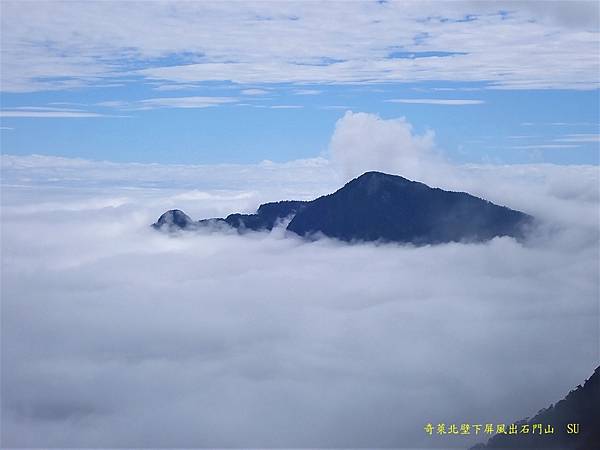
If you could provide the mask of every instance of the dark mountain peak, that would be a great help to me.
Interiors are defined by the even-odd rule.
[[[522,237],[523,227],[533,219],[523,213],[500,206],[463,192],[446,191],[398,176],[375,172],[367,172],[332,194],[321,197],[311,202],[295,216],[287,228],[302,236],[321,234],[347,241],[368,241],[407,242],[419,245],[458,241],[485,241],[497,236]]]
[[[407,191],[412,190],[419,191],[417,190],[433,189],[423,183],[411,180],[398,175],[393,175],[375,171],[371,171],[365,173],[349,182],[333,194],[343,193],[341,195],[350,195],[353,199],[362,198],[370,198],[375,200],[392,196],[399,198],[404,195]]]
[[[374,241],[412,243],[419,245],[458,241],[485,241],[497,236],[522,237],[525,228],[533,219],[524,213],[500,206],[463,192],[444,191],[400,176],[370,171],[352,180],[337,191],[308,202],[300,201],[284,201],[262,204],[255,214],[232,214],[223,219],[202,220],[191,224],[205,226],[217,224],[226,224],[241,231],[248,230],[271,230],[281,219],[292,217],[286,229],[303,237],[322,235],[346,241]],[[176,225],[181,222],[180,228],[189,228],[191,219],[180,212],[185,217],[162,215],[155,227],[160,228],[162,222]]]
[[[415,182],[398,175],[393,175],[376,171],[369,171],[350,181],[343,187],[366,188],[371,191],[375,191],[379,189],[394,186],[404,186]]]
[[[368,171],[350,181],[380,180],[386,180],[398,182],[414,182],[399,175],[395,175],[377,171]]]
[[[159,218],[156,223],[153,224],[153,227],[157,229],[167,228],[168,230],[185,229],[191,227],[195,225],[194,221],[186,214],[182,211],[177,209],[173,209],[166,212],[162,214]]]

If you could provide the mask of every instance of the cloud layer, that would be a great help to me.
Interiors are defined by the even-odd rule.
[[[154,2],[143,7],[134,2],[40,2],[31,7],[32,2],[2,2],[2,90],[14,92],[73,88],[143,79],[168,84],[186,84],[210,81],[230,81],[243,84],[270,83],[320,83],[395,82],[439,80],[485,82],[494,87],[516,89],[559,88],[590,89],[598,86],[598,6],[593,2],[360,2],[332,2],[325,7],[317,2],[173,2]]]
[[[588,166],[454,166],[445,162],[431,134],[417,135],[405,119],[384,120],[372,114],[348,113],[338,122],[330,146],[331,160],[323,158],[279,164],[200,166],[167,166],[152,164],[120,164],[60,158],[2,156],[2,445],[8,447],[430,447],[465,446],[476,437],[445,439],[424,434],[425,423],[506,423],[531,414],[557,400],[588,376],[598,362],[599,230],[598,167]],[[168,236],[148,228],[163,210],[177,206],[197,218],[254,210],[260,202],[285,198],[300,199],[330,192],[348,177],[368,166],[450,189],[464,190],[535,215],[543,224],[523,245],[505,237],[485,244],[449,244],[430,247],[349,245],[326,239],[307,244],[277,228],[270,233],[205,233]]]
[[[152,202],[199,203],[208,211],[245,202],[237,195],[181,193],[169,196],[164,192],[74,193],[70,190],[9,188],[5,193],[2,248],[3,444],[7,446],[103,446],[260,447],[441,446],[443,441],[424,437],[422,426],[428,422],[506,422],[529,414],[557,399],[588,375],[597,357],[597,327],[598,269],[597,235],[584,227],[565,230],[524,247],[507,238],[482,245],[449,245],[419,248],[363,245],[350,246],[328,241],[306,244],[280,231],[246,236],[207,234],[171,237],[150,231]]]

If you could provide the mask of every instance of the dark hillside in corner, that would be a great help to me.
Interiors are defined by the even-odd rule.
[[[308,239],[321,235],[346,241],[374,241],[408,243],[423,245],[457,241],[476,242],[484,241],[500,236],[523,237],[524,228],[533,222],[533,218],[524,213],[494,204],[466,193],[446,191],[400,177],[376,172],[367,172],[333,193],[308,202],[300,201],[281,201],[261,205],[256,214],[232,214],[224,218],[205,219],[195,222],[179,210],[167,211],[153,226],[158,229],[175,230],[181,229],[188,230],[215,225],[231,226],[241,232],[248,231],[271,230],[279,220],[292,218],[286,229]]]
[[[533,418],[515,422],[520,425],[528,424],[531,431],[533,424],[553,425],[554,429],[554,434],[542,434],[534,433],[512,435],[498,434],[489,439],[488,444],[479,444],[471,448],[471,450],[504,449],[532,449],[593,450],[600,449],[600,365],[582,387],[580,384],[576,389],[572,391],[562,400],[546,409],[539,411]],[[579,424],[581,430],[576,434],[567,434],[567,424]]]

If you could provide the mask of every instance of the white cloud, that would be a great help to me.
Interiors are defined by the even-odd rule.
[[[238,98],[230,97],[219,97],[197,96],[192,96],[188,97],[164,97],[141,100],[137,102],[133,109],[173,108],[206,108],[236,102]]]
[[[575,127],[584,126],[593,126],[598,127],[600,124],[591,122],[561,122],[539,123],[527,122],[523,122],[519,125],[524,126],[558,126],[560,127],[565,126],[569,127],[570,126],[577,126]]]
[[[436,147],[433,130],[419,135],[405,118],[384,119],[372,114],[347,112],[337,123],[326,156],[283,163],[264,162],[256,165],[227,164],[211,165],[175,165],[102,162],[36,155],[26,156],[1,155],[4,183],[10,185],[27,185],[33,181],[46,186],[53,186],[61,180],[67,180],[74,186],[89,188],[108,186],[123,189],[149,189],[222,190],[253,191],[252,199],[242,206],[243,212],[253,212],[260,202],[279,200],[285,198],[310,199],[333,191],[349,179],[369,170],[378,170],[399,175],[445,189],[469,192],[499,204],[507,205],[552,222],[560,222],[566,219],[576,222],[585,217],[595,217],[587,211],[576,211],[568,200],[575,198],[598,202],[599,169],[595,166],[563,166],[527,164],[515,165],[457,165],[448,163],[441,149]],[[196,216],[204,214],[200,204],[193,202],[185,206]],[[158,214],[166,209],[177,207],[176,203],[158,205],[153,213]],[[207,215],[229,214],[236,208],[225,208]],[[564,197],[558,193],[566,190],[571,193]],[[587,226],[594,226],[595,220]]]
[[[597,3],[592,1],[571,0],[567,1],[534,2],[530,1],[509,2],[510,9],[518,9],[522,8],[530,11],[537,17],[541,19],[547,19],[564,26],[582,29],[597,30],[600,26],[600,11]]]
[[[320,109],[329,110],[349,110],[353,109],[349,106],[345,105],[328,105],[320,107],[319,106]]]
[[[228,2],[151,3],[142,8],[131,2],[41,2],[32,9],[28,3],[7,1],[2,3],[2,90],[18,92],[107,84],[114,79],[132,81],[138,76],[167,83],[193,84],[213,80],[224,80],[253,85],[257,83],[297,83],[396,82],[437,80],[486,82],[497,88],[523,89],[542,88],[592,89],[598,87],[598,41],[597,6],[590,2],[534,6],[529,2],[360,2],[321,4],[316,2]],[[409,58],[391,57],[399,49],[414,56]]]
[[[39,106],[18,106],[20,107],[16,107],[12,108],[15,110],[36,111],[56,111],[77,112],[84,112],[80,109],[68,108],[61,107]]]
[[[480,87],[433,87],[429,90],[436,91],[461,91],[465,92],[470,91],[480,91],[484,89]],[[425,91],[428,89],[420,88],[414,88],[414,90],[421,91]]]
[[[19,117],[34,118],[77,118],[100,117],[110,117],[103,114],[90,112],[70,111],[47,111],[31,110],[27,111],[23,110],[0,110],[0,117],[11,117],[15,118]]]
[[[142,110],[160,108],[205,108],[234,103],[238,101],[238,98],[234,97],[200,96],[182,96],[180,97],[158,97],[129,102],[130,101],[116,100],[104,101],[96,103],[97,106],[126,110]]]
[[[164,84],[162,85],[156,86],[152,89],[158,91],[172,91],[189,90],[198,89],[202,86],[200,86],[192,84]]]
[[[588,122],[553,122],[548,125],[557,126],[594,126],[598,127],[600,124],[596,123]]]
[[[20,156],[2,154],[0,158],[3,172],[3,183],[10,185],[28,185],[33,179],[36,183],[48,186],[54,185],[60,180],[67,180],[75,186],[82,188],[110,187],[128,190],[147,189],[226,190],[242,190],[247,189],[259,191],[275,190],[282,195],[301,195],[302,199],[308,199],[326,193],[326,189],[335,189],[342,180],[336,179],[336,174],[328,161],[323,158],[300,160],[287,163],[263,163],[255,165],[231,164],[207,165],[149,164],[133,163],[119,163],[38,155]],[[254,196],[254,203],[245,206],[245,211],[252,211],[258,201]],[[260,197],[260,201],[278,201],[278,197]],[[162,205],[154,212],[158,214],[162,208],[176,207],[177,204]],[[286,189],[291,189],[288,194]]]
[[[592,372],[598,356],[599,237],[600,169],[596,166],[516,165],[450,165],[437,153],[432,132],[417,135],[406,119],[383,119],[374,115],[348,112],[337,124],[330,143],[331,161],[324,158],[278,163],[199,166],[101,162],[57,157],[0,155],[2,174],[2,445],[9,447],[186,447],[322,447],[442,447],[473,444],[477,437],[433,440],[422,432],[424,423],[507,423],[532,414],[563,396]],[[381,169],[444,188],[465,191],[534,215],[542,225],[523,245],[505,237],[485,244],[453,244],[419,247],[388,245],[348,245],[325,239],[309,244],[276,228],[272,233],[206,233],[166,236],[148,228],[165,209],[180,208],[196,218],[223,216],[235,211],[252,212],[263,201],[311,198],[334,191],[354,171]]]
[[[580,133],[578,134],[570,134],[554,140],[557,142],[570,142],[585,143],[600,142],[600,134],[584,133]]]
[[[269,107],[272,109],[301,109],[304,107],[301,105],[273,105]]]
[[[128,106],[129,104],[128,102],[120,100],[111,100],[107,101],[104,101],[96,103],[97,106],[112,108],[124,108]]]
[[[166,207],[181,207],[197,218],[251,209],[264,199],[301,198],[307,190],[330,192],[331,166],[322,160],[250,166],[172,166],[104,163],[48,157],[11,157],[3,156],[2,268],[3,444],[8,447],[313,447],[437,447],[473,443],[477,438],[429,438],[421,429],[426,422],[509,422],[531,414],[559,399],[591,373],[597,361],[598,237],[598,196],[589,188],[598,182],[598,167],[502,166],[458,168],[462,187],[471,191],[490,189],[526,211],[551,210],[547,219],[560,225],[549,239],[541,234],[523,245],[506,238],[479,245],[452,244],[417,248],[397,246],[344,245],[326,239],[309,245],[276,229],[272,234],[208,234],[165,236],[147,227]],[[373,127],[411,142],[415,137],[405,121],[390,121],[352,114],[337,129],[361,124],[363,144],[370,140]],[[178,177],[195,179],[197,188],[182,188]],[[213,189],[232,182],[242,190]],[[457,182],[447,172],[441,183]],[[148,186],[149,179],[164,183]]]
[[[322,91],[314,89],[299,89],[292,92],[296,95],[319,95]]]
[[[270,92],[264,89],[251,88],[249,89],[245,89],[240,92],[244,95],[255,96],[257,96],[264,95],[269,93]]]
[[[518,149],[553,149],[572,148],[576,148],[580,147],[579,145],[571,144],[532,144],[530,145],[526,145],[512,146],[509,148]]]
[[[442,164],[441,159],[435,150],[434,133],[429,131],[422,135],[415,134],[411,125],[403,118],[388,120],[382,119],[375,115],[348,111],[336,124],[334,133],[329,148],[333,162],[339,166],[347,179],[353,178],[367,171],[374,170],[409,175],[419,180],[434,166]]]
[[[457,106],[458,105],[471,105],[482,104],[485,102],[482,100],[466,99],[390,99],[385,101],[388,102],[394,103],[415,104],[445,105]]]

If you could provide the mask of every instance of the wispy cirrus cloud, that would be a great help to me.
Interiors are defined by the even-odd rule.
[[[73,111],[56,109],[47,109],[39,107],[34,108],[17,108],[5,110],[0,110],[0,117],[9,118],[82,118],[105,117],[114,117],[114,116],[93,112],[74,110]]]
[[[190,96],[192,97],[169,97],[153,98],[141,100],[135,104],[134,109],[172,108],[206,108],[236,102],[238,98],[230,97]]]
[[[476,105],[486,103],[482,100],[472,99],[443,99],[427,98],[415,99],[408,98],[404,99],[390,99],[385,101],[391,103],[416,104],[440,105],[453,106],[472,105]]]
[[[548,126],[567,127],[574,126],[572,127],[585,126],[591,126],[600,127],[600,123],[586,122],[547,122],[543,123],[529,122],[521,122],[520,125],[528,127],[531,126]]]
[[[319,107],[319,109],[328,110],[350,110],[354,109],[350,106],[344,105],[327,105]]]
[[[573,133],[564,135],[538,143],[531,143],[524,145],[511,146],[510,148],[517,149],[550,149],[573,148],[578,148],[588,144],[592,144],[600,142],[600,135],[596,133]],[[542,137],[538,135],[510,135],[506,137],[513,140],[522,140],[526,142],[536,138],[538,140]],[[551,123],[550,126],[580,125],[582,124],[555,123]],[[534,124],[525,123],[521,125],[533,126]]]
[[[272,106],[268,106],[272,109],[301,109],[304,107],[301,105],[270,105]]]
[[[252,88],[248,88],[250,89],[243,89],[240,94],[251,96],[259,96],[264,95],[269,93],[269,91],[264,89]]]
[[[109,113],[98,112],[94,110],[93,106],[103,106],[112,108],[116,108],[125,104],[124,102],[101,102],[94,105],[89,105],[81,103],[55,102],[48,105],[38,106],[17,106],[6,109],[0,110],[0,117],[7,118],[116,118],[131,117],[126,115]],[[62,106],[49,106],[51,105],[60,105]],[[70,106],[66,107],[62,105]]]
[[[164,84],[153,87],[153,90],[158,91],[174,91],[191,90],[198,89],[201,87],[200,86],[193,84]]]
[[[518,149],[556,149],[573,148],[577,148],[581,145],[571,144],[532,144],[530,145],[526,145],[512,146],[509,148]]]
[[[237,102],[239,98],[233,97],[201,96],[183,96],[181,97],[160,97],[144,99],[136,101],[110,100],[96,103],[97,106],[125,110],[145,110],[161,108],[208,108]]]
[[[570,142],[585,143],[589,143],[600,142],[600,134],[582,133],[577,134],[569,134],[560,138],[553,140],[556,142]]]
[[[299,90],[294,90],[293,93],[295,95],[317,95],[321,94],[322,91],[321,90],[313,89],[297,89]]]

